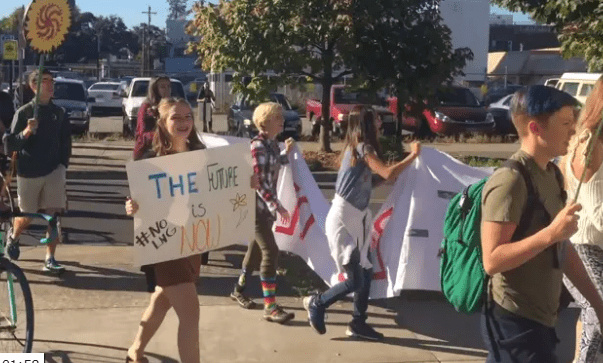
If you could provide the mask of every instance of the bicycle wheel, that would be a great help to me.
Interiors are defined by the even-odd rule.
[[[20,268],[5,258],[0,256],[0,352],[13,353],[28,353],[32,350],[34,327],[34,315],[33,302],[28,281]]]

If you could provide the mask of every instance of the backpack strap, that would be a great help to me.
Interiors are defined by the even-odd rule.
[[[561,192],[561,198],[564,204],[567,202],[568,194],[567,196],[567,191],[565,190],[565,186],[564,177],[558,165],[552,162],[549,162],[549,166],[554,170],[556,178],[559,184]]]
[[[533,185],[532,180],[527,170],[523,164],[516,160],[509,159],[502,164],[502,167],[507,167],[517,171],[522,175],[528,191],[528,199],[524,210],[521,217],[520,222],[513,235],[513,239],[524,237],[525,232],[529,226],[532,215],[538,203],[542,204],[537,192]],[[561,198],[564,204],[567,199],[567,193],[565,190],[564,178],[559,167],[550,161],[547,165],[553,168],[558,183],[561,191]],[[559,259],[559,253],[556,244],[553,251],[553,264],[555,268],[559,268],[560,264]],[[549,222],[553,220],[549,215]]]
[[[528,196],[537,196],[537,192],[533,186],[532,179],[524,165],[520,162],[516,160],[512,159],[507,159],[502,165],[502,167],[506,167],[514,170],[518,172],[523,178],[527,188]]]
[[[512,241],[523,236],[528,228],[534,211],[538,203],[541,203],[537,192],[532,182],[532,179],[524,165],[517,160],[509,159],[502,164],[502,167],[506,167],[517,171],[522,177],[525,183],[527,190],[527,200],[526,205],[521,215],[520,222],[512,236]]]

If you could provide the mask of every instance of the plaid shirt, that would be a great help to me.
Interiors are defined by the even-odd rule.
[[[278,207],[283,207],[277,197],[276,190],[280,166],[288,163],[288,159],[287,155],[281,155],[279,146],[277,141],[266,138],[265,134],[259,133],[251,142],[251,151],[254,173],[259,175],[259,179],[260,187],[257,191],[257,211],[267,211],[276,217],[276,211]]]

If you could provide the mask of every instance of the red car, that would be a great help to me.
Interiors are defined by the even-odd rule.
[[[403,117],[402,127],[407,130],[412,131],[421,136],[428,136],[432,134],[445,135],[453,135],[463,133],[492,133],[495,129],[495,122],[493,117],[468,88],[457,86],[452,86],[436,93],[435,100],[436,104],[433,111],[426,108],[427,100],[423,104],[415,103],[407,105]],[[397,97],[388,99],[390,110],[397,116]]]

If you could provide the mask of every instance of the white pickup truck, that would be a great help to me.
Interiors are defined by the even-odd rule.
[[[122,103],[123,123],[123,135],[134,135],[136,130],[137,115],[138,111],[148,94],[148,89],[151,78],[149,77],[133,78],[129,86],[122,94],[123,99]],[[183,83],[176,79],[171,79],[171,95],[174,97],[182,98],[186,99]]]

